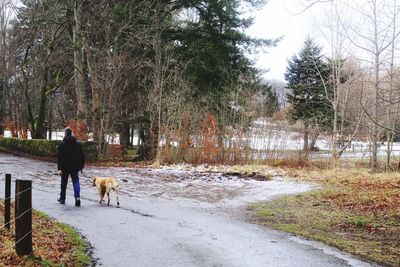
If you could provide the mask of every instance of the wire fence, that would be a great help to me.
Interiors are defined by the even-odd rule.
[[[32,233],[32,231],[30,231],[23,236],[13,243],[12,243],[6,247],[6,243],[3,242],[3,244],[1,246],[4,248],[12,249],[16,247],[19,243]],[[11,225],[17,220],[23,216],[30,211],[32,211],[32,209],[28,209],[16,218],[10,221],[10,225]],[[2,230],[7,229],[7,231],[9,230],[6,226],[2,226]]]
[[[29,188],[28,188],[22,191],[15,194],[14,197],[15,198],[20,195],[26,192],[31,190],[33,188],[31,187]],[[11,195],[10,197],[2,199],[4,200],[2,201],[10,200],[12,199]]]
[[[30,231],[27,233],[22,237],[14,243],[14,247],[17,247],[18,244],[28,236],[33,233],[31,232],[33,231]]]
[[[14,196],[8,196],[4,198],[4,224],[0,228],[3,232],[6,228],[10,233],[10,237],[19,238],[8,245],[4,242],[0,247],[7,249],[15,248],[18,255],[30,255],[32,252],[32,237],[28,238],[32,235],[32,215],[28,213],[32,213],[31,195],[32,186],[26,187],[29,183],[31,186],[31,181],[26,181],[16,180],[16,186],[17,190],[21,187],[21,191],[15,193]],[[13,203],[18,206],[15,207],[15,211],[14,218],[11,219],[11,200],[13,197],[16,201]],[[10,230],[12,225],[15,225],[15,233],[13,236]],[[6,180],[6,190],[10,190],[11,184],[7,184]],[[6,210],[8,213],[8,218],[6,218]],[[24,196],[22,194],[30,194]],[[21,184],[25,182],[24,186]],[[11,182],[11,178],[10,180],[7,182]],[[18,201],[18,204],[14,203]],[[29,216],[27,218],[24,216]],[[10,194],[10,191],[7,193]]]
[[[29,209],[25,211],[21,214],[15,218],[9,221],[10,226],[11,225],[17,220],[21,218],[30,211],[32,211],[32,208]],[[6,228],[6,226],[2,226],[2,228]]]

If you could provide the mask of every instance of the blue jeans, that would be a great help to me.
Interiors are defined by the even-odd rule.
[[[61,186],[60,199],[65,200],[66,196],[66,192],[68,180],[69,175],[71,175],[72,183],[73,183],[74,195],[75,198],[79,198],[80,196],[80,185],[79,180],[78,171],[73,171],[67,172],[69,171],[63,171],[61,177]]]

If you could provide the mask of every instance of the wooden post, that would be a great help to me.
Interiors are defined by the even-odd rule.
[[[16,252],[18,256],[29,255],[32,253],[32,189],[32,181],[26,180],[20,180],[16,179],[15,205],[15,246]]]
[[[11,192],[11,174],[6,174],[5,181],[5,203],[4,218],[5,228],[10,229],[10,206],[11,200],[10,202]]]

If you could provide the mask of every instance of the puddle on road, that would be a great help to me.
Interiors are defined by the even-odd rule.
[[[308,184],[286,181],[282,179],[277,179],[269,181],[261,181],[245,179],[234,176],[228,176],[216,173],[195,172],[191,171],[171,169],[165,169],[106,167],[89,167],[84,169],[83,174],[80,174],[82,187],[92,187],[92,177],[96,176],[101,177],[114,176],[120,181],[121,193],[137,198],[182,199],[219,206],[224,205],[235,206],[260,201],[267,200],[283,194],[293,194],[303,192],[316,187]],[[5,173],[11,173],[13,178],[24,179],[28,179],[46,186],[59,186],[60,179],[56,169],[56,164],[0,154],[0,162],[7,164],[0,169],[1,178],[3,181]]]

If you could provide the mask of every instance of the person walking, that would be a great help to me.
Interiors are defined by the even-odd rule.
[[[58,145],[58,170],[60,171],[61,179],[61,188],[60,197],[56,200],[61,204],[65,204],[66,195],[66,191],[68,180],[69,174],[72,180],[74,192],[75,202],[75,206],[79,207],[81,205],[80,196],[80,184],[79,179],[78,172],[83,170],[85,162],[85,157],[81,145],[78,143],[76,138],[72,134],[72,129],[68,127],[65,129],[63,141]]]

